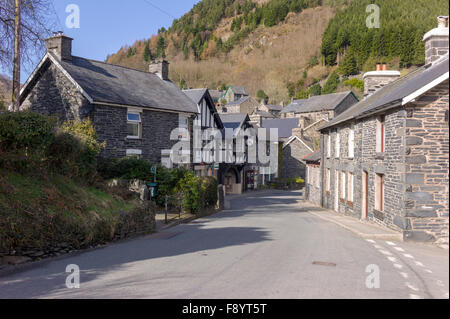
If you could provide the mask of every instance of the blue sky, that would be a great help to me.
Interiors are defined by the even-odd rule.
[[[172,24],[174,17],[179,18],[190,10],[198,0],[76,0],[53,0],[58,17],[58,29],[74,39],[73,46],[73,54],[79,56],[103,61],[107,55],[117,52],[123,45],[132,44],[137,40],[148,38],[152,35],[157,33],[157,30],[163,26],[167,28]],[[68,29],[65,24],[68,14],[65,7],[70,4],[77,4],[80,9],[80,29]],[[26,81],[29,74],[25,69],[22,73],[22,82]]]

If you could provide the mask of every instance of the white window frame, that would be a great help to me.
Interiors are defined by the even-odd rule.
[[[327,144],[327,157],[330,158],[331,158],[332,141],[331,134],[328,135]]]
[[[340,156],[340,148],[341,150],[340,143],[340,134],[338,131],[336,134],[335,151],[335,158],[339,158]]]
[[[346,181],[346,172],[342,171],[341,170],[340,177],[340,199],[341,199],[345,201],[346,199],[346,186],[347,188]]]
[[[376,174],[375,179],[375,209],[381,212],[385,211],[384,210],[385,204],[385,176],[381,174]]]
[[[347,175],[347,201],[353,203],[354,201],[354,188],[353,190],[354,184],[354,174],[350,172],[348,172]]]
[[[142,111],[133,109],[128,109],[127,114],[127,125],[130,124],[137,124],[138,128],[138,135],[134,136],[132,136],[128,135],[128,126],[127,129],[127,138],[130,139],[140,139],[142,135]],[[139,116],[139,120],[130,120],[129,117],[130,114],[137,115]]]
[[[348,140],[348,157],[352,159],[354,158],[355,144],[355,134],[354,127],[352,126],[349,131]]]

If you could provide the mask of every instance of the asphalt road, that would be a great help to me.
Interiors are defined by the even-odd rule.
[[[29,270],[0,278],[0,298],[228,298],[371,298],[448,298],[448,251],[430,246],[365,239],[309,213],[314,208],[302,201],[299,192],[268,192],[250,194],[232,198],[232,210],[226,211],[140,239],[113,244],[100,249],[65,258],[47,262]],[[70,264],[78,265],[81,271],[80,289],[67,289],[66,284],[66,267]],[[375,275],[379,268],[379,288]]]

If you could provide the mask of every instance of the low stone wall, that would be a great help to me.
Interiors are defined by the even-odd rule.
[[[156,230],[155,212],[156,210],[154,204],[148,201],[143,203],[141,208],[137,208],[130,212],[121,212],[120,219],[113,230],[105,229],[103,230],[112,241],[135,237],[141,235],[152,233]],[[67,242],[49,243],[43,247],[27,247],[23,248],[19,251],[0,253],[0,269],[2,264],[9,264],[14,265],[36,260],[39,260],[52,257],[56,257],[82,249],[92,248],[106,243],[104,238],[99,238],[97,242],[94,238],[93,244],[89,247],[77,247]]]

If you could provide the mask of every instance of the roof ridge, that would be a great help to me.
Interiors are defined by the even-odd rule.
[[[125,69],[134,71],[151,75],[156,75],[152,73],[147,71],[144,71],[128,67],[116,64],[109,63],[93,59],[80,57],[78,56],[71,56],[73,57],[89,61],[103,64],[111,66],[118,67]],[[166,82],[168,81],[163,81]]]

